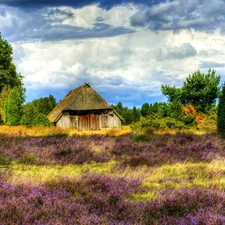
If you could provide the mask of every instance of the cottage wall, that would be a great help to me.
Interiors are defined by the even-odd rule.
[[[111,112],[111,114],[90,114],[82,115],[76,116],[78,115],[72,115],[71,116],[69,112],[64,112],[64,113],[57,122],[56,126],[63,128],[74,128],[80,130],[99,130],[109,128],[121,128],[121,121],[120,119],[115,113]]]
[[[103,118],[104,116],[107,117],[107,126],[103,126],[100,128],[121,128],[121,121],[117,115],[113,113],[113,115],[102,115]]]
[[[62,128],[74,128],[78,129],[78,116],[73,116],[68,114],[70,113],[64,113],[58,121],[57,120],[56,126]]]

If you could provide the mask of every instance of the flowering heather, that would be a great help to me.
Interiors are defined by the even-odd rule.
[[[137,224],[141,225],[156,224],[202,224],[211,225],[224,224],[225,220],[225,193],[216,189],[212,190],[203,188],[191,189],[183,188],[175,190],[170,190],[162,191],[154,200],[135,202],[131,200],[132,194],[142,192],[141,181],[137,180],[128,180],[124,178],[115,178],[108,176],[102,176],[95,174],[88,174],[81,178],[77,179],[72,179],[66,178],[45,183],[41,186],[35,186],[26,184],[14,185],[0,179],[0,224],[99,224]]]
[[[179,133],[175,135],[166,134],[162,135],[154,134],[150,133],[141,136],[125,135],[117,137],[100,135],[84,136],[73,136],[69,137],[65,136],[35,137],[21,137],[2,135],[0,137],[0,164],[9,164],[13,160],[23,164],[48,165],[55,165],[80,164],[96,162],[107,162],[112,159],[117,159],[122,166],[131,166],[133,167],[141,165],[153,166],[157,166],[179,162],[191,161],[192,162],[209,162],[217,158],[224,158],[225,154],[225,142],[219,139],[214,135],[199,135]]]
[[[141,182],[137,180],[127,180],[123,178],[114,178],[93,174],[80,179],[64,179],[47,183],[45,185],[37,187],[35,186],[22,184],[17,186],[1,181],[0,182],[0,224],[109,224],[127,224],[136,223],[136,218],[138,218],[138,204],[125,200],[134,192],[139,192]]]

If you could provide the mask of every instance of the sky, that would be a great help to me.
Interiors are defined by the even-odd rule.
[[[150,103],[167,101],[166,97],[161,94],[161,85],[168,85],[181,87],[187,76],[198,70],[205,73],[210,68],[215,69],[221,77],[221,83],[225,82],[225,0],[81,0],[0,0],[0,31],[2,35],[14,48],[13,58],[18,70],[24,77],[23,81],[26,89],[26,102],[42,97],[46,97],[52,93],[58,102],[71,90],[85,83],[89,83],[108,103],[113,104],[120,102],[125,106],[131,107],[135,106],[139,107],[146,102]]]

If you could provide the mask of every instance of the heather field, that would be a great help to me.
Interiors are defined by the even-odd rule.
[[[0,224],[112,224],[194,224],[206,224],[210,225],[225,224],[225,141],[219,138],[214,134],[199,134],[179,132],[154,133],[149,131],[132,133],[128,128],[117,131],[110,131],[103,133],[83,133],[83,135],[76,133],[48,130],[41,135],[40,130],[24,130],[2,127],[0,131],[0,165],[5,167],[0,169]]]

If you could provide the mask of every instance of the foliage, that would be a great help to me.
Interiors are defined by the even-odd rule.
[[[168,85],[162,85],[161,90],[163,95],[164,95],[168,97],[168,101],[171,102],[173,102],[175,100],[180,100],[181,98],[181,89],[174,87],[176,86],[171,87]]]
[[[118,102],[116,106],[112,105],[114,108],[114,109],[126,120],[122,123],[126,125],[129,124],[133,123],[131,122],[136,122],[140,120],[141,111],[135,107],[132,108],[134,109],[129,109],[128,107],[124,107],[122,103],[120,101],[119,104]]]
[[[219,98],[218,108],[217,115],[217,130],[218,134],[224,138],[225,138],[225,83],[222,87],[222,92]]]
[[[6,87],[4,87],[3,86],[2,91],[0,94],[0,124],[5,122],[4,113],[4,109],[5,101],[6,101],[9,94],[11,90]]]
[[[199,70],[188,76],[184,82],[182,87],[181,88],[171,87],[168,85],[162,85],[161,89],[163,94],[168,97],[169,102],[174,102],[172,101],[178,100],[184,105],[190,104],[192,105],[197,109],[203,112],[208,112],[210,108],[215,102],[216,98],[218,98],[220,90],[218,86],[221,77],[216,75],[216,71],[214,70],[209,69],[207,73],[208,74],[201,73]]]
[[[46,115],[42,113],[38,113],[37,116],[35,116],[31,124],[34,126],[51,126],[51,123]]]
[[[44,115],[48,115],[53,109],[56,105],[56,101],[54,97],[55,96],[49,95],[48,97],[40,98],[32,101],[31,103],[38,112],[44,114]]]
[[[12,88],[16,88],[20,89],[21,97],[22,98],[24,98],[24,94],[25,90],[22,86],[23,86],[22,79],[23,79],[22,75],[17,73],[15,64],[13,62],[13,51],[12,47],[7,41],[3,39],[1,33],[0,34],[0,123],[4,118],[3,119],[4,115],[3,116],[4,106],[5,102]]]
[[[149,105],[147,102],[143,104],[141,108],[141,114],[143,117],[147,117],[145,116],[149,115]]]
[[[22,92],[21,94],[21,89],[17,88],[13,88],[5,102],[4,113],[5,117],[5,121],[7,125],[19,125],[22,115],[22,105],[24,101],[23,94]]]
[[[36,126],[41,126],[39,125],[46,126],[50,126],[51,124],[47,117],[47,116],[52,110],[56,105],[56,103],[55,99],[51,94],[49,97],[41,98],[33,101],[24,105],[23,108],[23,115],[21,119],[21,124],[29,127]]]
[[[133,119],[132,117],[132,122],[138,122],[140,119],[140,111],[135,107],[133,107],[132,111],[132,115]]]
[[[1,33],[0,36],[0,93],[2,92],[2,88],[5,87],[11,88],[15,87],[19,87],[22,86],[21,79],[21,75],[20,75],[16,72],[16,68],[14,63],[13,62],[13,50],[11,46],[7,41],[3,39]]]

